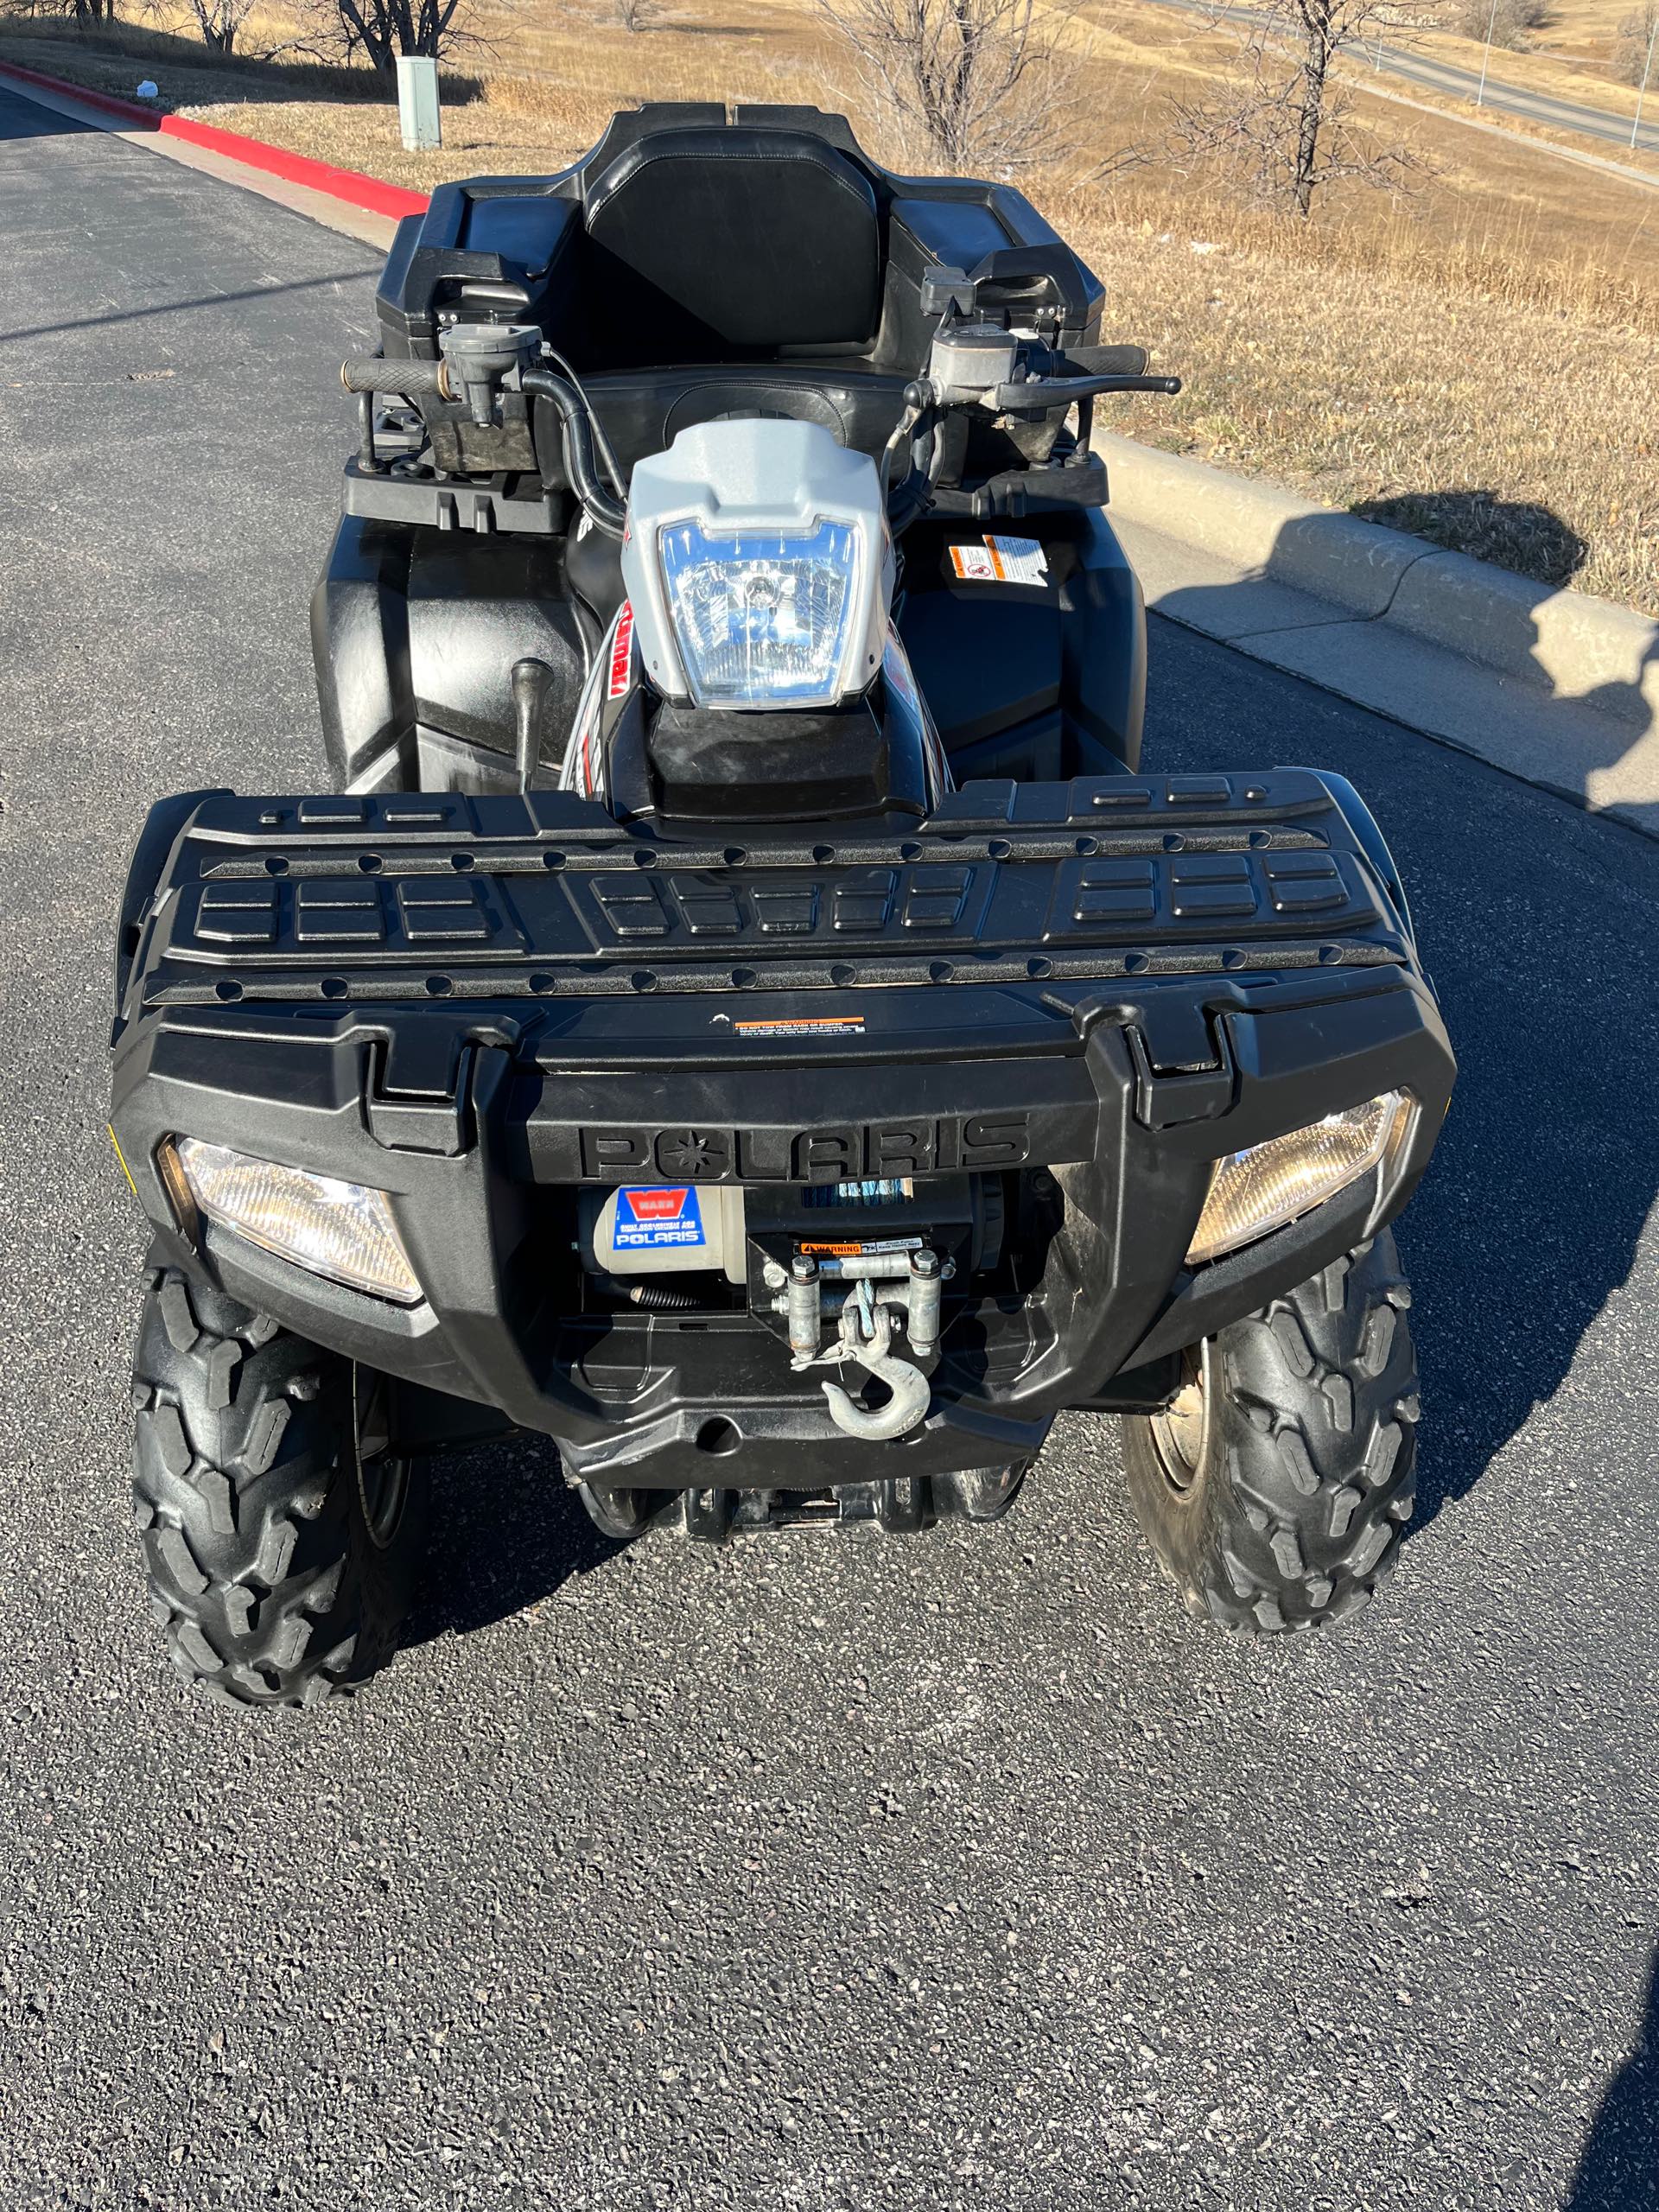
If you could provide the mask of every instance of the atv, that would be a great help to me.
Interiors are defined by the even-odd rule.
[[[1417,1378],[1390,1223],[1425,1171],[1455,1069],[1389,849],[1347,782],[1300,767],[1193,776],[1141,772],[1145,618],[1090,435],[1103,396],[1178,390],[1134,346],[1100,343],[1101,287],[1022,196],[1002,186],[885,172],[838,118],[802,108],[649,107],[624,116],[565,174],[445,185],[398,229],[377,296],[380,351],[344,365],[359,430],[312,626],[333,795],[166,799],[141,833],[119,921],[111,1131],[155,1235],[135,1378],[137,1511],[157,1623],[181,1670],[239,1704],[313,1704],[365,1681],[393,1653],[412,1588],[429,1459],[517,1428],[546,1437],[598,1528],[620,1542],[669,1521],[698,1539],[803,1522],[905,1530],[1004,1514],[1063,1409],[1121,1415],[1130,1501],[1191,1612],[1249,1633],[1306,1629],[1357,1611],[1392,1563],[1413,1495]]]

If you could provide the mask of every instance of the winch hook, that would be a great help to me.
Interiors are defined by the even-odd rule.
[[[839,1326],[842,1356],[857,1360],[870,1375],[881,1380],[892,1393],[889,1402],[877,1409],[861,1408],[842,1386],[826,1380],[822,1384],[832,1420],[842,1431],[866,1441],[888,1440],[906,1433],[925,1416],[931,1396],[930,1381],[918,1369],[891,1351],[891,1312],[884,1306],[849,1303],[840,1316]],[[861,1310],[870,1333],[867,1340],[861,1332]]]

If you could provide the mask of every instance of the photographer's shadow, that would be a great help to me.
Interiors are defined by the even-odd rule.
[[[1563,2212],[1659,2212],[1659,1954],[1655,1954],[1643,2018],[1632,2052],[1614,2077],[1595,2115],[1584,2145]]]

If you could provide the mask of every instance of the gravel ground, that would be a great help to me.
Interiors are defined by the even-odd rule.
[[[1007,1522],[869,1545],[800,1532],[713,1553],[661,1536],[620,1553],[601,1543],[529,1443],[441,1470],[432,1577],[406,1653],[343,1711],[245,1720],[186,1696],[152,1643],[125,1507],[126,1381],[141,1234],[102,1133],[110,935],[124,850],[151,796],[191,784],[302,788],[321,773],[303,620],[348,430],[330,364],[368,328],[371,256],[265,203],[0,96],[0,632],[6,643],[0,1003],[9,1076],[0,1109],[4,1796],[0,1801],[0,2190],[18,2207],[742,2207],[742,2212],[906,2212],[931,2207],[1634,2208],[1659,2202],[1655,1513],[1657,847],[1179,630],[1154,633],[1151,755],[1181,768],[1307,759],[1351,773],[1374,798],[1406,868],[1465,1070],[1440,1159],[1402,1229],[1425,1369],[1424,1503],[1393,1588],[1358,1624],[1289,1647],[1231,1644],[1187,1624],[1129,1522],[1112,1425],[1069,1419]]]

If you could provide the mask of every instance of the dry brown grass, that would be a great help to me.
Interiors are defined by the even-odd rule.
[[[1294,223],[1151,163],[1103,188],[1082,168],[1022,181],[1103,276],[1109,334],[1145,340],[1188,385],[1179,401],[1122,403],[1113,427],[1280,480],[1554,582],[1564,579],[1659,613],[1659,196],[1465,130],[1452,120],[1372,104],[1381,127],[1414,142],[1436,167],[1432,181],[1409,201],[1359,190],[1332,194],[1313,224]],[[653,30],[629,35],[593,0],[493,0],[486,48],[468,54],[481,96],[448,105],[441,154],[404,156],[392,110],[365,71],[349,84],[261,71],[169,58],[162,92],[221,124],[422,188],[446,177],[562,167],[593,142],[612,111],[640,98],[805,100],[849,111],[875,152],[895,155],[803,0],[728,0],[706,22],[685,0]],[[1121,0],[1100,0],[1076,35],[1075,69],[1099,126],[1092,164],[1127,145],[1156,146],[1166,94],[1220,67],[1230,45],[1200,22]],[[274,44],[283,20],[274,0],[257,36]],[[83,48],[85,68],[118,67],[130,92],[131,68]]]
[[[1080,219],[1071,231],[1107,285],[1114,327],[1152,346],[1158,362],[1186,379],[1178,401],[1119,404],[1112,424],[1155,443],[1271,478],[1553,583],[1567,582],[1659,613],[1659,331],[1614,328],[1454,288],[1402,266],[1308,266],[1266,244],[1195,253],[1192,236]]]

